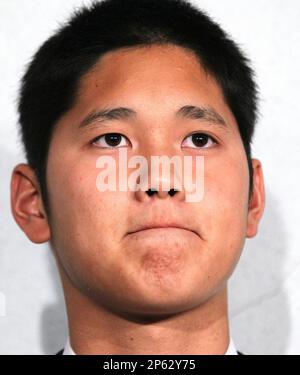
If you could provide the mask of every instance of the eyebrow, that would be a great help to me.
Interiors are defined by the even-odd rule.
[[[215,124],[219,126],[225,130],[228,130],[228,126],[225,120],[214,108],[210,107],[195,106],[191,105],[187,105],[182,107],[175,113],[176,117],[180,117],[186,119],[197,119],[203,121],[207,121],[211,123]],[[79,125],[79,128],[83,128],[96,122],[105,122],[115,120],[125,120],[137,117],[137,112],[130,108],[122,107],[118,107],[116,108],[106,108],[95,111],[92,112],[83,119]]]

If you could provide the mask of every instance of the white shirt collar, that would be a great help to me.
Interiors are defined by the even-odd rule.
[[[236,355],[238,354],[235,347],[234,343],[231,337],[230,336],[230,340],[228,348],[225,354],[226,355]],[[66,355],[76,355],[76,354],[73,350],[70,344],[70,341],[68,337],[63,353],[61,354]]]
[[[70,343],[69,336],[68,338],[62,354],[65,355],[76,355],[76,354],[73,350]]]
[[[228,348],[225,354],[226,355],[238,355],[235,345],[233,341],[232,337],[230,337],[230,340]]]

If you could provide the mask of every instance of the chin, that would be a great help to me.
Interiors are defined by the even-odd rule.
[[[170,293],[167,297],[165,296],[152,296],[148,294],[146,298],[139,298],[135,301],[130,301],[124,309],[125,314],[146,319],[159,319],[169,317],[173,315],[183,313],[192,309],[200,305],[205,298],[201,298],[199,295],[189,299],[186,297],[186,293],[182,293],[180,297],[178,293],[177,293],[172,296]],[[125,306],[123,303],[123,307]]]

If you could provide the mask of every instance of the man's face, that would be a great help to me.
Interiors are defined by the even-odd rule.
[[[50,146],[47,169],[47,183],[51,213],[51,240],[62,268],[74,285],[83,293],[109,309],[137,315],[180,312],[197,306],[224,287],[240,256],[247,232],[249,175],[246,156],[235,118],[225,102],[220,88],[214,79],[203,70],[195,56],[190,52],[179,47],[170,45],[127,49],[107,53],[91,71],[82,79],[79,96],[73,108],[57,123]],[[127,148],[128,156],[141,155],[148,159],[153,155],[204,156],[204,196],[200,202],[186,202],[181,191],[174,195],[148,195],[141,191],[99,191],[96,186],[97,174],[96,161],[101,156],[108,155],[114,158],[118,164],[118,151],[120,147]],[[102,122],[96,121],[88,126],[78,126],[88,114],[104,108],[127,107],[137,112],[136,117]],[[226,122],[226,127],[210,121],[175,117],[175,111],[184,106],[212,107]],[[136,231],[141,226],[154,221],[163,223],[174,220],[191,229],[167,228]],[[119,145],[109,149],[104,137],[93,143],[94,138],[109,133],[118,133],[122,135]],[[209,141],[202,147],[193,144],[191,134],[198,132],[210,135]]]

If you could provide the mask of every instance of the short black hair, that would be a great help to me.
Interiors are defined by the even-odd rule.
[[[20,130],[28,164],[34,169],[39,181],[45,207],[49,210],[48,203],[46,172],[48,151],[55,124],[74,104],[81,79],[98,61],[105,53],[122,48],[155,44],[173,44],[193,51],[203,68],[214,77],[221,88],[226,102],[236,119],[247,157],[249,169],[250,181],[249,198],[252,194],[253,186],[253,173],[251,159],[251,142],[257,117],[258,90],[254,78],[255,74],[248,59],[238,46],[219,25],[204,12],[185,0],[105,0],[94,2],[75,11],[67,22],[60,27],[37,51],[30,62],[21,81],[18,105]]]

